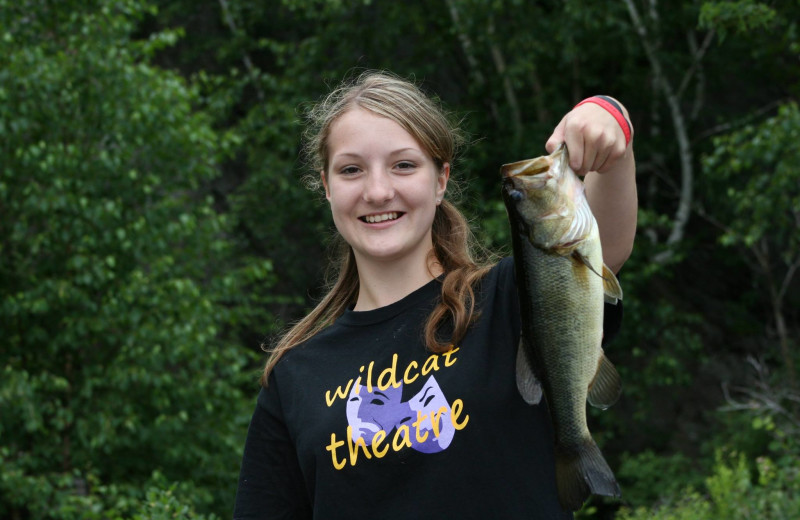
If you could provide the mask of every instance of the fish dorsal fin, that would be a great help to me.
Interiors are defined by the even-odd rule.
[[[602,274],[605,299],[607,303],[615,304],[623,298],[623,293],[618,280],[612,271],[604,264],[603,267],[603,274]]]
[[[602,349],[601,350],[598,362],[598,367],[594,378],[590,384],[588,390],[587,400],[592,406],[603,409],[607,409],[617,401],[621,393],[621,380],[619,375],[613,364],[604,355]]]
[[[520,394],[525,402],[530,405],[537,405],[541,400],[543,393],[542,387],[540,382],[532,370],[531,365],[526,354],[525,343],[524,339],[520,337],[516,361],[516,375],[517,387]]]

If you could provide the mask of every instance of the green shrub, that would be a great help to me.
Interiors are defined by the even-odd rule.
[[[767,457],[759,457],[755,461],[749,460],[742,454],[728,453],[718,449],[713,474],[705,480],[704,493],[689,487],[672,496],[661,504],[651,508],[640,507],[633,509],[625,508],[615,517],[619,520],[743,520],[748,519],[771,520],[795,520],[800,517],[800,458],[786,459],[780,464]]]

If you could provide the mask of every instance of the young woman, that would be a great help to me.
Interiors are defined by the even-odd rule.
[[[387,519],[466,518],[572,518],[559,505],[555,486],[552,431],[546,405],[527,406],[516,389],[515,362],[521,327],[512,259],[489,265],[474,260],[470,230],[463,216],[446,198],[458,137],[439,107],[411,83],[384,73],[368,73],[338,88],[313,109],[307,145],[343,245],[337,279],[321,303],[281,339],[268,362],[246,442],[234,513],[235,519],[325,519],[361,517]],[[591,207],[599,223],[606,265],[618,271],[630,253],[636,224],[635,168],[627,113],[620,105],[582,103],[563,118],[545,145],[549,152],[566,141],[574,170],[585,177]],[[509,156],[498,163],[521,159]]]

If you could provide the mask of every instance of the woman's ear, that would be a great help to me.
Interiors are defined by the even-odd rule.
[[[438,176],[437,177],[436,196],[437,204],[443,200],[450,174],[450,163],[445,162],[442,167]]]
[[[326,178],[325,171],[324,170],[320,170],[320,175],[323,186],[325,191],[326,199],[330,201],[330,193]]]

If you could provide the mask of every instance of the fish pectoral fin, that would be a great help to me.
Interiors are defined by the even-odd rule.
[[[589,385],[587,399],[592,406],[603,409],[606,409],[613,405],[619,399],[621,392],[621,379],[614,365],[606,358],[601,349],[600,356],[598,362],[598,367],[593,380]]]
[[[615,304],[623,298],[623,293],[618,280],[612,271],[604,263],[603,268],[603,276],[602,274],[605,299],[605,302]]]
[[[603,279],[603,275],[594,268],[588,258],[576,250],[572,252],[571,258],[576,261],[584,265],[592,272]]]
[[[620,284],[613,271],[604,264],[602,268],[602,274],[597,271],[591,264],[587,258],[576,250],[571,253],[572,259],[586,266],[592,272],[601,277],[603,281],[604,299],[606,303],[617,304],[623,297],[623,293]]]
[[[543,393],[541,383],[535,375],[532,369],[526,352],[524,339],[520,337],[516,361],[516,375],[517,387],[520,394],[525,402],[530,405],[537,405],[541,400]]]

